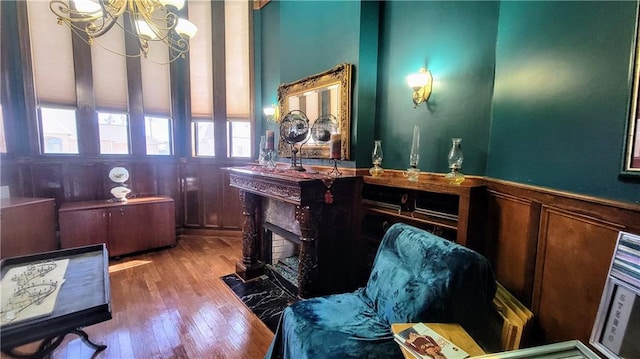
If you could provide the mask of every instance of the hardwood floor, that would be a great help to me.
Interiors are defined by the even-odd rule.
[[[112,320],[84,328],[93,342],[108,345],[107,349],[94,357],[103,359],[186,358],[223,358],[254,359],[263,357],[273,337],[271,332],[228,288],[219,278],[234,271],[236,261],[241,257],[242,240],[238,237],[191,236],[182,236],[176,247],[123,258],[119,260],[112,260],[109,267],[111,282]],[[52,358],[69,359],[91,358],[94,352],[76,336],[71,333],[53,354]],[[35,347],[34,343],[17,349],[26,352]],[[1,359],[9,357],[2,353]]]

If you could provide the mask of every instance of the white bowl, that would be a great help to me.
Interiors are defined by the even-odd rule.
[[[119,186],[111,189],[111,194],[119,201],[125,201],[127,196],[131,191],[128,187]]]

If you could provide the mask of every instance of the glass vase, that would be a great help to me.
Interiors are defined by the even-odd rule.
[[[381,176],[384,172],[381,166],[383,158],[383,153],[382,149],[381,140],[374,140],[374,148],[372,153],[372,157],[373,167],[368,171],[372,176],[377,177]]]
[[[261,165],[265,165],[267,164],[267,160],[266,158],[267,154],[266,147],[266,136],[262,135],[260,139],[259,150],[258,163]]]
[[[465,178],[463,174],[460,172],[464,158],[461,146],[462,138],[452,138],[452,146],[449,152],[448,157],[448,162],[450,171],[445,177],[449,183],[454,184],[459,184],[463,182]]]
[[[409,181],[413,182],[417,182],[420,174],[420,169],[418,168],[419,158],[419,143],[420,135],[419,128],[416,124],[414,127],[413,134],[409,164],[409,168],[403,172],[403,175],[408,178]]]

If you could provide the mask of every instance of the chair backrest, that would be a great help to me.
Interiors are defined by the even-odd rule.
[[[390,227],[383,238],[377,253],[369,280],[364,292],[376,309],[378,316],[389,323],[430,322],[454,322],[462,325],[471,335],[482,334],[482,326],[492,309],[492,301],[495,295],[496,287],[493,271],[487,259],[478,253],[428,232],[405,224],[398,223]]]

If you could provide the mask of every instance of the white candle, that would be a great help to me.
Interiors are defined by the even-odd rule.
[[[414,127],[413,133],[413,137],[411,149],[410,162],[410,166],[415,168],[418,166],[419,158],[419,139],[420,137],[419,128],[416,124]]]

